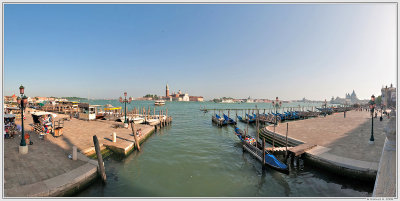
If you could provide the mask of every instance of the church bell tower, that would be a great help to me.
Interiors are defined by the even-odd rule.
[[[167,83],[166,86],[166,97],[169,97],[169,87]]]

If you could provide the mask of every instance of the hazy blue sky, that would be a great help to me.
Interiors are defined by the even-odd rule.
[[[98,5],[93,4],[85,5],[6,4],[4,11],[4,95],[15,94],[22,83],[28,96],[75,96],[95,98],[117,98],[127,91],[129,96],[139,97],[148,93],[164,95],[167,81],[171,91],[181,90],[192,95],[202,95],[207,99],[221,96],[262,98],[299,99],[303,98],[323,100],[338,96],[342,97],[354,89],[360,98],[369,98],[372,93],[379,94],[381,86],[396,82],[396,4],[357,4],[239,4],[233,5],[225,4],[205,5],[200,4],[172,5],[142,4],[112,5],[108,4]]]

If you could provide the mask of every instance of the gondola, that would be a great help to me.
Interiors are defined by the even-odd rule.
[[[280,161],[273,155],[266,150],[265,151],[265,161],[266,165],[274,169],[287,174],[289,173],[289,169],[287,165]],[[248,135],[245,135],[242,130],[235,126],[235,134],[245,145],[243,146],[252,146],[252,149],[256,149],[260,152],[262,153],[262,149],[258,148],[261,147],[257,141],[252,137]],[[257,142],[259,146],[255,146],[256,144]]]
[[[221,118],[218,114],[214,114],[216,115],[212,116],[212,122],[213,122],[221,126],[224,126],[228,124],[226,120],[223,118]]]
[[[224,114],[223,113],[224,120],[228,123],[226,124],[231,124],[236,125],[236,121],[235,121],[231,118],[230,118]]]

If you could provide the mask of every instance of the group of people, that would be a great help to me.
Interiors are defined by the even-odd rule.
[[[141,137],[142,133],[141,128],[136,131],[136,135],[139,137]]]

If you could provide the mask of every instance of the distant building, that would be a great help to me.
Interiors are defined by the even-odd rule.
[[[167,83],[166,87],[165,96],[161,97],[162,100],[171,101],[194,101],[203,102],[204,100],[202,96],[188,96],[190,95],[186,93],[182,93],[180,89],[177,93],[170,94],[169,87]]]
[[[337,98],[332,97],[330,101],[331,104],[353,104],[362,102],[358,99],[358,98],[354,90],[353,90],[352,94],[348,93],[345,94],[345,98],[335,97]]]
[[[17,97],[14,93],[12,96],[4,96],[4,101],[7,102],[17,102]]]
[[[205,101],[204,100],[202,96],[189,96],[189,101],[201,102]]]
[[[139,98],[135,98],[135,100],[143,101],[152,100],[154,99],[151,97],[141,97]]]
[[[396,88],[391,84],[389,88],[386,85],[386,87],[381,89],[382,104],[387,107],[396,107]]]
[[[222,99],[221,103],[234,103],[234,100],[230,98],[226,99]]]
[[[249,96],[246,100],[246,103],[254,103],[254,100],[250,98],[252,97]]]

